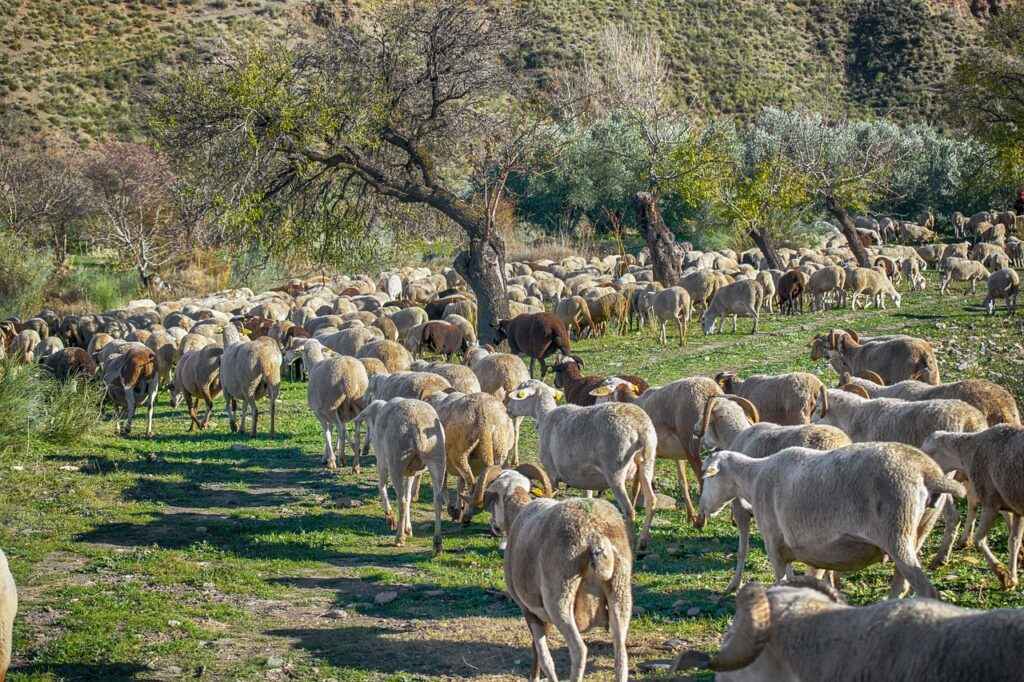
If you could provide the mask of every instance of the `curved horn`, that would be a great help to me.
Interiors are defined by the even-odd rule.
[[[728,395],[724,397],[738,404],[743,409],[751,423],[754,424],[758,423],[760,420],[758,411],[755,405],[749,400],[740,396]]]
[[[823,385],[820,390],[819,397],[820,395],[821,409],[820,415],[823,419],[827,415],[828,411],[828,405],[827,388]]]
[[[713,395],[708,398],[704,406],[699,433],[694,434],[697,439],[699,445],[710,424],[710,421],[713,408],[715,402],[723,396]]]
[[[848,383],[841,386],[840,389],[867,399],[870,399],[870,397],[866,390],[861,386],[856,384]]]
[[[838,330],[831,330],[828,335],[828,339],[827,348],[830,350],[838,350],[838,341],[840,333]]]
[[[736,604],[736,614],[728,636],[721,650],[710,662],[709,667],[713,670],[721,672],[741,669],[754,661],[761,652],[770,637],[771,623],[771,609],[765,588],[760,583],[752,582],[744,586],[737,595]]]
[[[470,504],[466,510],[466,515],[471,515],[477,508],[482,508],[485,493],[487,488],[502,471],[502,467],[495,465],[491,465],[484,470],[477,479],[471,494]]]
[[[552,484],[548,475],[540,465],[532,463],[524,463],[517,466],[515,470],[530,479],[539,482],[544,492],[544,497],[552,497],[554,493]]]
[[[575,361],[581,369],[585,368],[585,364],[581,357],[577,355],[569,354],[568,357]]]
[[[861,378],[866,379],[881,386],[886,386],[885,380],[877,373],[871,370],[862,370],[860,373]]]
[[[851,338],[855,343],[860,343],[860,338],[857,332],[851,329],[843,329]]]

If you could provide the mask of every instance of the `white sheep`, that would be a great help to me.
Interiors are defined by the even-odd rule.
[[[310,338],[303,346],[304,367],[308,373],[307,398],[308,405],[320,424],[325,444],[322,462],[330,470],[336,469],[338,452],[343,464],[347,437],[347,422],[355,418],[364,406],[364,398],[368,385],[368,378],[364,365],[358,360],[347,356],[326,357],[320,342]],[[360,473],[359,455],[360,451],[359,431],[355,428],[353,452],[353,472]],[[334,430],[337,434],[337,453],[334,443]]]

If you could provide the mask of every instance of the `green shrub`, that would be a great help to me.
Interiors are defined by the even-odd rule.
[[[27,241],[10,232],[2,231],[0,235],[0,318],[16,315],[21,316],[37,312],[43,300],[44,288],[52,271],[51,260],[48,253],[34,250]]]
[[[100,405],[102,390],[98,383],[81,381],[59,382],[50,377],[40,366],[20,364],[8,358],[0,362],[0,455],[32,454],[35,444],[67,445],[94,431],[100,423]]]
[[[62,295],[70,302],[83,302],[91,309],[101,311],[117,307],[138,294],[138,284],[134,274],[85,267],[76,269],[62,284]]]

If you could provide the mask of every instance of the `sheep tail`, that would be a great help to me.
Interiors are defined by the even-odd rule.
[[[143,376],[149,376],[153,374],[155,370],[155,356],[143,362],[127,362],[125,369],[122,373],[122,384],[126,390],[133,390]]]
[[[953,479],[941,475],[937,476],[925,474],[924,485],[932,497],[943,494],[949,494],[958,498],[962,498],[966,496],[966,490],[964,485]]]
[[[611,580],[615,569],[615,549],[611,542],[607,537],[601,536],[597,536],[590,539],[588,546],[589,558],[590,564],[594,574],[600,581],[605,582]]]
[[[924,358],[924,371],[923,369],[921,380],[930,383],[934,381],[936,385],[940,383],[940,376],[939,369],[936,358],[930,354]]]

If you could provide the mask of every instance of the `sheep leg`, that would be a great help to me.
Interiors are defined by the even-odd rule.
[[[202,428],[199,424],[195,407],[191,394],[184,394],[186,405],[190,418],[190,425],[188,431],[191,432],[197,428]]]
[[[276,404],[279,392],[279,385],[275,385],[270,387],[268,391],[270,403],[270,427],[269,436],[272,437],[276,435]]]
[[[204,416],[204,419],[200,428],[204,430],[208,428],[214,407],[213,401],[210,399],[204,398],[204,402],[206,403],[206,412]]]
[[[959,550],[965,549],[969,547],[973,544],[973,532],[977,518],[978,506],[978,499],[971,483],[968,481],[966,485],[967,491],[967,513],[962,531],[955,548]]]
[[[893,561],[896,573],[891,583],[890,598],[900,598],[905,588],[905,581],[909,582],[916,596],[922,598],[937,598],[937,593],[920,565],[916,552],[917,542],[917,529],[908,529],[908,537],[897,537],[892,551],[887,552]]]
[[[150,438],[154,436],[153,423],[154,412],[159,386],[159,384],[154,382],[147,397],[147,425],[146,436]]]
[[[988,505],[982,505],[978,523],[974,535],[975,544],[982,553],[992,570],[999,579],[1004,589],[1009,589],[1013,586],[1010,575],[1005,568],[998,560],[988,545],[987,535],[998,515],[998,510]]]
[[[533,379],[535,374],[535,358],[531,357],[530,360],[530,365],[529,370],[530,378]]]
[[[340,461],[340,465],[344,467],[344,458],[347,441],[347,424],[342,419],[339,413],[335,411],[332,416],[332,418],[335,428],[334,430],[337,438],[335,450],[338,454]]]
[[[125,437],[129,436],[136,407],[134,389],[125,388],[125,393],[126,409],[125,407],[124,419],[125,423],[123,429],[123,434]]]
[[[957,511],[955,503],[951,500],[947,500],[942,510],[944,526],[944,531],[938,552],[929,567],[933,570],[947,563],[950,558],[957,529],[959,522],[959,515]]]
[[[676,460],[677,470],[677,477],[686,508],[688,518],[692,525],[698,517],[691,498],[687,478],[685,465],[682,459]]]
[[[559,682],[547,642],[547,630],[546,625],[527,610],[523,608],[523,614],[531,633],[533,641],[532,647],[534,656],[532,665],[530,678],[531,682],[539,682],[541,668],[550,682]]]
[[[738,327],[738,316],[737,314],[733,314],[733,334],[737,333]]]
[[[378,487],[382,505],[388,525],[390,530],[394,530],[398,527],[390,503],[387,488],[389,478],[386,471],[382,471],[379,475]],[[396,492],[400,492],[397,487],[396,485]]]
[[[514,429],[515,433],[513,447],[513,452],[511,460],[509,464],[514,467],[519,464],[519,453],[520,431],[524,417],[514,417],[513,420]]]
[[[324,443],[324,454],[320,463],[330,470],[335,470],[337,466],[336,454],[333,445],[333,440],[332,425],[329,419],[320,417],[320,421]]]
[[[650,475],[644,469],[644,463],[639,461],[638,466],[637,480],[639,479],[642,492],[644,496],[645,514],[645,519],[643,529],[640,537],[639,548],[642,549],[647,547],[650,541],[650,530],[656,509],[656,498]],[[653,466],[651,466],[650,474],[653,474]]]
[[[361,447],[360,424],[359,422],[353,422],[353,437],[354,441],[353,460],[353,473],[358,474],[360,473],[360,459],[362,455],[360,448]],[[367,433],[366,447],[369,448],[369,437]]]
[[[636,511],[630,501],[624,478],[620,476],[618,479],[610,482],[610,488],[622,512],[626,519],[630,535],[634,547],[638,551],[643,547],[637,541],[635,525]],[[645,541],[641,537],[641,543]]]
[[[238,434],[244,436],[246,431],[245,423],[246,424],[248,406],[247,401],[243,398],[241,401],[241,406],[239,410],[236,402],[236,409],[239,413],[238,428]]]
[[[581,578],[577,576],[559,586],[561,590],[557,603],[556,609],[552,616],[555,626],[562,635],[569,649],[571,662],[571,673],[568,682],[582,682],[585,669],[588,650],[575,621],[572,609]]]
[[[1018,582],[1018,573],[1019,553],[1024,535],[1024,517],[1017,514],[1010,514],[1011,519],[1009,539],[1009,573],[1011,585],[1016,588]]]
[[[442,517],[446,494],[445,486],[446,472],[446,463],[444,459],[432,461],[429,466],[433,495],[434,517],[434,530],[433,545],[434,557],[442,554]]]
[[[749,550],[750,523],[752,515],[742,504],[739,499],[734,499],[731,508],[739,535],[735,573],[722,595],[729,595],[738,588],[742,579],[742,575]]]
[[[395,474],[393,483],[396,493],[396,503],[398,507],[398,515],[397,522],[395,526],[396,536],[396,546],[402,546],[405,544],[405,535],[407,527],[407,514],[410,513],[411,501],[410,502],[412,479],[406,477],[401,471]]]
[[[475,483],[475,477],[468,462],[469,452],[467,452],[458,457],[453,457],[450,462],[451,467],[458,478],[460,493],[465,484],[471,491]],[[463,516],[466,507],[460,494],[458,498],[458,506],[449,505],[449,513],[452,519],[464,524],[470,521]]]
[[[236,418],[237,403],[234,399],[226,396],[226,409],[229,419],[229,427],[231,432],[234,433],[238,431],[238,424]]]
[[[423,473],[422,471],[415,474],[412,478],[413,481],[411,491],[412,489],[412,493],[411,500],[415,502],[419,501],[421,485],[421,480]]]
[[[613,642],[614,654],[615,682],[628,682],[628,654],[626,642],[632,609],[632,598],[631,591],[628,586],[617,589],[615,585],[605,585],[605,592],[609,622],[609,629]]]
[[[667,338],[666,329],[667,321],[662,319],[660,329],[659,340],[662,345],[667,345]]]
[[[252,420],[251,437],[257,437],[257,428],[258,414],[259,414],[256,400],[252,399],[251,401],[248,401],[251,406],[252,416]]]
[[[752,312],[753,324],[751,334],[756,334],[758,330],[759,314],[756,310]]]

